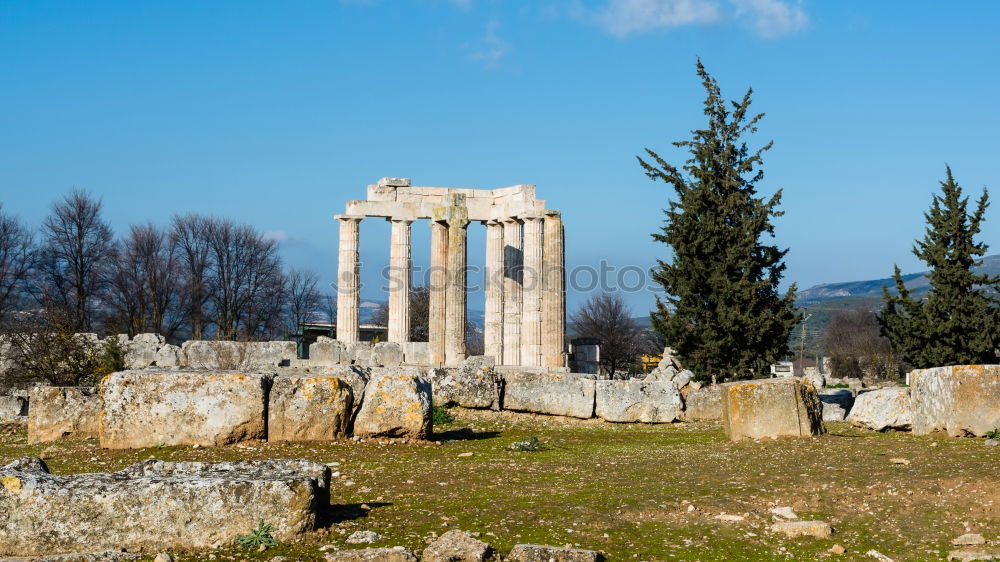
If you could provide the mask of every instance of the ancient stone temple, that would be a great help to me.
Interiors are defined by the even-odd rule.
[[[384,217],[391,222],[388,338],[390,342],[408,342],[410,321],[409,296],[412,280],[410,233],[413,221],[429,218],[432,230],[431,243],[429,345],[431,365],[456,365],[465,359],[467,299],[467,227],[473,221],[486,226],[485,291],[485,353],[501,365],[560,367],[565,365],[564,343],[565,325],[565,282],[563,225],[559,211],[546,210],[544,201],[536,199],[534,185],[521,185],[491,190],[410,186],[410,179],[384,178],[369,187],[367,200],[348,201],[344,215],[335,216],[340,225],[337,319],[337,339],[348,343],[359,339],[359,223],[367,217]]]

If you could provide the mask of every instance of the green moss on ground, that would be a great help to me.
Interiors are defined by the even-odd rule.
[[[28,445],[23,435],[0,441],[0,465],[20,456],[43,456],[54,473],[113,471],[145,458],[207,461],[298,457],[341,464],[333,469],[341,473],[332,487],[337,521],[329,527],[263,553],[243,553],[231,547],[214,553],[217,559],[321,559],[320,547],[355,548],[344,541],[356,530],[374,530],[383,537],[374,546],[402,545],[420,552],[430,538],[452,528],[478,532],[501,553],[521,542],[576,546],[604,551],[609,560],[773,560],[826,558],[833,543],[848,548],[845,560],[858,559],[873,548],[897,560],[943,559],[951,539],[965,532],[965,525],[993,540],[1000,535],[1000,488],[997,477],[1000,448],[983,446],[982,441],[860,431],[841,423],[827,424],[829,434],[809,439],[729,443],[718,424],[621,425],[455,409],[456,422],[437,428],[442,444],[390,442],[386,440],[280,445],[256,443],[217,448],[166,447],[127,451],[102,450],[94,440]],[[824,519],[836,528],[832,539],[787,539],[769,534],[770,506],[792,506],[803,519]],[[509,451],[508,444],[537,436],[547,447],[537,452]],[[745,516],[742,522],[726,522],[715,518],[722,513]],[[204,559],[210,553],[190,553],[181,559]],[[893,464],[895,458],[906,458],[911,464]]]

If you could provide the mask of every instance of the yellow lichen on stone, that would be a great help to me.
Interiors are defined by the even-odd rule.
[[[0,479],[0,482],[6,490],[10,492],[15,494],[20,493],[22,487],[22,483],[20,479],[15,477],[8,477]]]

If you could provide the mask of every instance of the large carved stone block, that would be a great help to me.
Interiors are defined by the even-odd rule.
[[[504,381],[504,390],[503,409],[553,415],[583,418],[593,418],[595,403],[595,381],[593,376],[574,373],[553,374],[532,372],[504,372],[502,376]]]
[[[373,366],[392,367],[401,365],[403,361],[403,349],[399,343],[391,342],[380,342],[373,345],[371,362]]]
[[[319,337],[316,342],[312,343],[309,347],[309,362],[314,365],[319,366],[333,366],[341,364],[347,364],[351,362],[346,356],[346,348],[343,342],[333,339],[325,337]]]
[[[463,407],[482,409],[499,408],[499,392],[494,366],[495,360],[491,357],[476,356],[466,359],[461,367],[453,367],[433,368],[428,372],[432,382],[433,404],[443,406],[452,403]]]
[[[431,384],[427,379],[419,375],[419,370],[415,368],[400,367],[393,369],[385,369],[380,373],[376,373],[366,386],[361,407],[355,419],[354,435],[364,437],[407,437],[421,439],[429,438],[431,431],[431,413],[432,401]]]
[[[913,420],[913,409],[909,391],[905,388],[886,388],[861,393],[856,397],[846,420],[856,426],[863,427],[877,431],[882,431],[888,429],[909,430]]]
[[[47,442],[68,439],[85,439],[98,437],[100,424],[101,398],[96,389],[85,387],[35,387],[31,392],[29,401],[28,432],[28,443]]]
[[[325,465],[305,460],[274,460],[216,463],[144,461],[118,472],[57,476],[49,474],[42,460],[27,458],[0,468],[0,556],[33,556],[101,550],[121,550],[150,553],[170,549],[206,549],[217,543],[228,544],[263,520],[272,526],[272,534],[283,542],[316,528],[317,511],[328,503],[330,471]]]
[[[685,405],[682,417],[685,421],[722,420],[722,387],[719,385],[713,385],[698,389],[692,390],[683,395]]]
[[[233,372],[145,371],[114,372],[102,381],[101,392],[104,403],[99,443],[105,448],[143,448],[157,444],[219,446],[250,439],[263,439],[265,435],[265,410],[267,390],[271,378],[267,375]]]
[[[913,413],[913,433],[920,435],[942,430],[954,437],[967,436],[981,437],[1000,426],[1000,365],[957,365],[953,366],[915,370],[910,374],[911,394]]]
[[[804,437],[825,433],[822,418],[822,407],[816,391],[812,384],[792,377],[735,382],[722,385],[722,406],[724,427],[728,437],[732,440],[790,437]]]
[[[611,422],[668,423],[675,421],[682,414],[682,405],[680,393],[676,385],[671,381],[624,381],[602,380],[596,382],[596,416]]]
[[[0,420],[18,418],[27,414],[27,409],[28,401],[21,397],[15,396],[0,396]]]
[[[352,412],[353,393],[348,383],[336,376],[285,375],[274,377],[269,396],[267,437],[269,441],[288,441],[292,442],[327,441],[346,436]]]

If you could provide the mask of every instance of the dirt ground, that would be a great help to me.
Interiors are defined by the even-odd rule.
[[[841,423],[827,424],[827,435],[806,439],[729,443],[719,424],[623,425],[507,413],[453,410],[456,422],[436,428],[435,443],[410,443],[382,440],[348,441],[305,445],[254,443],[218,448],[169,447],[128,451],[101,450],[93,440],[28,446],[25,435],[0,438],[0,465],[22,456],[43,456],[54,474],[113,471],[145,458],[201,461],[274,458],[306,458],[334,465],[336,479],[332,487],[334,522],[324,529],[262,553],[240,551],[233,546],[210,552],[179,553],[178,559],[322,559],[320,548],[358,548],[344,542],[356,530],[373,530],[383,537],[371,546],[405,546],[418,552],[434,537],[454,527],[476,533],[503,555],[516,543],[570,545],[603,551],[608,560],[872,560],[864,553],[874,549],[898,561],[945,559],[952,539],[966,532],[978,532],[991,541],[1000,541],[1000,447],[986,447],[983,440],[862,431]],[[767,529],[774,519],[769,508],[790,505],[801,518],[827,520],[835,529],[831,539],[777,537]],[[508,445],[535,436],[545,445],[539,452],[515,452]],[[835,543],[848,549],[842,556],[827,552]],[[722,514],[743,516],[741,522],[717,519]]]

